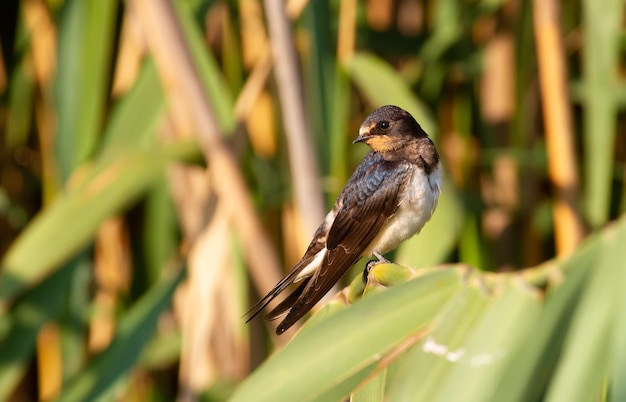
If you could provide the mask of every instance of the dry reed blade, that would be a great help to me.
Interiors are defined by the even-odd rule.
[[[135,0],[130,3],[135,9],[138,15],[165,87],[177,87],[183,95],[191,115],[198,140],[206,159],[210,164],[210,169],[215,192],[229,208],[228,212],[241,237],[253,281],[261,294],[267,291],[280,279],[282,269],[275,251],[254,209],[251,198],[233,154],[223,139],[211,105],[204,91],[176,18],[176,14],[168,0],[147,1],[143,0]]]
[[[301,85],[302,81],[298,69],[298,61],[292,34],[283,0],[269,0],[264,2],[269,28],[271,45],[273,52],[275,73],[281,105],[283,119],[285,127],[292,180],[298,206],[306,227],[307,234],[312,235],[324,217],[324,206],[319,178],[319,172],[314,155],[314,149],[305,112],[303,95]]]

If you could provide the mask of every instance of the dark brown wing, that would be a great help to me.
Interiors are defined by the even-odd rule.
[[[323,222],[317,230],[302,259],[295,265],[291,269],[281,281],[269,292],[245,313],[247,323],[257,315],[275,298],[293,282],[304,267],[306,267],[325,246],[328,231],[327,222]],[[303,289],[297,288],[301,291],[294,291],[295,295],[290,295],[285,301],[281,302],[282,308],[285,308],[285,303],[289,303],[289,299],[292,305],[294,300],[302,293]],[[272,317],[267,316],[268,320],[277,318],[276,316]],[[275,315],[276,311],[272,311],[269,315]]]
[[[409,173],[409,164],[404,162],[391,163],[381,160],[376,163],[369,163],[364,171],[357,170],[344,189],[337,202],[341,206],[330,228],[326,244],[327,252],[320,268],[314,275],[283,321],[277,328],[277,334],[281,334],[313,307],[332,287],[347,270],[359,260],[363,253],[398,207],[399,195],[404,189]]]

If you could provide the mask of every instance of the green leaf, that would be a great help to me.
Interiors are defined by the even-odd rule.
[[[345,139],[346,132],[332,132],[334,118],[343,108],[335,109],[335,95],[341,95],[338,90],[344,89],[336,79],[341,79],[335,73],[336,60],[335,55],[335,43],[328,28],[328,19],[330,15],[329,2],[311,2],[304,10],[301,18],[304,27],[309,34],[309,50],[303,54],[304,88],[307,94],[306,106],[311,126],[311,133],[315,143],[322,174],[327,173],[327,167],[333,162],[328,160],[333,151],[329,148],[336,145],[333,141]],[[342,180],[341,183],[345,183],[345,179],[340,176],[333,176],[333,179]],[[345,161],[345,152],[341,156]],[[333,136],[338,133],[338,137]]]
[[[373,362],[356,373],[336,384],[324,393],[318,394],[312,399],[309,401],[314,402],[340,401],[345,400],[348,395],[361,384],[376,373],[379,369],[378,362]]]
[[[578,305],[581,292],[587,282],[588,278],[599,249],[597,241],[587,241],[580,249],[565,262],[545,268],[555,271],[561,268],[565,274],[562,282],[549,289],[544,307],[538,319],[532,335],[524,345],[518,349],[506,370],[495,392],[494,400],[520,401],[518,402],[541,400],[562,351],[563,342],[570,328],[572,317]]]
[[[32,62],[29,57],[23,57],[12,71],[9,83],[8,95],[9,99],[9,112],[7,116],[6,127],[6,132],[4,135],[4,145],[7,149],[12,150],[27,143],[32,121],[35,86],[33,74]]]
[[[410,350],[407,354],[407,359],[400,368],[391,392],[390,400],[399,401],[429,400],[438,393],[454,366],[464,354],[468,339],[477,321],[481,316],[488,304],[489,299],[485,291],[476,286],[467,286],[455,295],[441,311],[439,316],[434,320],[434,329],[429,335]]]
[[[318,310],[306,321],[306,325],[301,329],[300,333],[305,332],[326,321],[327,319],[341,311],[345,310],[348,306],[343,302],[340,299],[334,298],[325,304]]]
[[[458,248],[459,260],[475,267],[480,267],[481,270],[488,271],[490,266],[487,256],[486,248],[484,246],[484,241],[482,237],[479,221],[482,218],[480,214],[476,215],[470,214],[465,220],[463,227],[460,234],[459,244]]]
[[[428,62],[433,62],[440,58],[450,47],[455,44],[463,32],[462,11],[462,4],[455,0],[441,0],[433,4],[432,32],[420,50],[420,56]]]
[[[617,295],[615,316],[613,318],[615,322],[615,327],[612,336],[612,354],[613,358],[612,369],[612,379],[610,392],[614,401],[619,401],[626,400],[626,342],[623,341],[626,339],[626,291],[620,290]],[[622,267],[616,274],[615,282],[621,284],[626,283],[626,270]],[[624,238],[622,242],[626,241]]]
[[[405,267],[396,264],[384,263],[376,263],[371,269],[368,276],[368,283],[370,278],[373,279],[375,284],[379,284],[383,286],[388,287],[400,284],[406,282],[415,275],[413,272]]]
[[[35,72],[33,66],[32,56],[28,49],[31,40],[30,35],[26,27],[25,20],[23,12],[19,12],[15,33],[15,45],[13,51],[16,56],[15,64],[12,69],[9,67],[10,74],[6,96],[8,97],[8,113],[6,117],[6,124],[2,142],[7,150],[13,150],[17,147],[25,145],[28,139],[32,125],[35,94]]]
[[[520,278],[514,277],[501,284],[495,290],[497,297],[488,307],[480,318],[467,341],[462,357],[456,362],[447,379],[439,388],[436,395],[430,395],[430,400],[437,401],[486,401],[493,400],[493,394],[502,376],[503,368],[507,367],[515,351],[525,343],[528,335],[532,333],[541,308],[539,293],[527,284],[523,283]]]
[[[613,226],[604,234],[596,262],[592,267],[590,282],[585,290],[575,315],[565,343],[563,353],[548,391],[546,401],[578,400],[590,401],[600,394],[612,357],[612,340],[611,336],[614,332],[615,322],[614,318],[619,294],[623,291],[623,284],[615,280],[624,269],[626,250],[624,246],[626,239],[626,220],[622,220],[622,225]]]
[[[67,292],[58,296],[65,300],[64,310],[56,321],[60,331],[59,345],[62,356],[62,364],[63,380],[79,372],[87,360],[87,352],[84,345],[88,342],[89,332],[85,325],[85,311],[91,300],[94,266],[93,261],[90,257],[89,249],[82,250],[65,265],[75,265],[74,274],[69,279]]]
[[[460,284],[459,272],[451,269],[428,273],[413,280],[362,300],[349,308],[335,314],[323,322],[298,334],[285,348],[277,353],[254,372],[236,391],[231,401],[296,401],[313,400],[373,363],[401,341],[425,327]]]
[[[170,367],[179,361],[182,344],[182,338],[180,330],[176,329],[171,331],[158,331],[153,339],[146,345],[141,354],[138,364],[143,368],[149,370],[157,370],[166,367]]]
[[[154,61],[149,57],[144,63],[134,86],[114,107],[110,118],[103,133],[102,149],[109,153],[113,153],[134,148],[154,142],[157,125],[161,122],[165,115],[166,109],[166,102]]]
[[[351,402],[377,402],[385,400],[384,399],[387,371],[388,370],[384,369],[381,371],[364,385],[358,389],[353,393],[351,398]]]
[[[118,1],[89,1],[69,0],[65,2],[59,34],[58,59],[58,72],[55,87],[55,95],[58,118],[58,129],[55,143],[60,171],[63,183],[67,180],[77,166],[93,156],[99,140],[99,136],[103,123],[111,65],[111,52]]]
[[[183,161],[198,156],[198,149],[194,144],[184,143],[172,143],[165,145],[156,145],[148,148],[120,154],[106,163],[100,163],[93,167],[85,166],[85,179],[83,183],[57,198],[32,221],[26,229],[12,245],[2,260],[2,270],[0,274],[0,311],[6,309],[6,303],[21,290],[38,282],[48,275],[74,255],[92,239],[101,222],[108,217],[122,210],[138,197],[157,179],[162,175],[165,167],[175,161]]]
[[[130,370],[138,359],[143,348],[147,344],[155,330],[157,321],[161,314],[170,304],[174,291],[183,278],[185,271],[181,269],[173,275],[165,275],[160,282],[155,285],[120,319],[116,334],[109,347],[103,352],[95,357],[90,364],[75,377],[70,380],[60,396],[59,401],[93,400],[104,393]]]
[[[611,192],[614,158],[614,148],[618,107],[618,89],[620,58],[620,36],[623,29],[623,17],[625,4],[623,0],[610,0],[601,2],[586,0],[581,2],[586,45],[581,47],[583,64],[584,90],[583,103],[585,107],[584,130],[584,177],[585,181],[584,200],[588,220],[593,226],[598,227],[606,222],[609,215],[611,200]]]
[[[329,127],[330,137],[328,140],[330,149],[330,176],[335,184],[329,192],[331,196],[329,198],[333,200],[339,195],[343,185],[349,178],[349,168],[347,163],[348,145],[351,139],[356,137],[357,133],[348,133],[350,114],[350,83],[345,72],[341,67],[336,65],[333,88],[333,93],[330,100],[331,105],[330,112],[330,123]]]
[[[143,276],[147,284],[152,284],[157,279],[164,264],[171,259],[178,249],[180,240],[177,217],[171,197],[171,190],[165,175],[155,180],[151,188],[147,191],[145,201],[143,233],[142,238],[143,262],[142,267],[137,267],[136,274]]]
[[[70,278],[74,275],[77,265],[69,265],[56,272],[35,288],[23,296],[13,307],[8,316],[9,326],[8,333],[0,338],[0,382],[0,400],[8,400],[11,393],[21,379],[28,366],[36,344],[37,335],[42,325],[60,314],[64,307],[65,299],[61,297],[51,297],[51,295],[62,295],[67,293],[69,286]]]

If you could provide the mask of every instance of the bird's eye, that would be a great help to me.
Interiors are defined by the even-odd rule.
[[[378,127],[381,129],[388,129],[390,125],[388,121],[382,121],[378,123]]]

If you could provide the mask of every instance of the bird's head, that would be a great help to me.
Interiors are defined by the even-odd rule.
[[[375,110],[368,115],[360,127],[358,136],[353,143],[365,142],[373,150],[385,156],[400,153],[409,145],[418,142],[423,139],[432,144],[427,135],[412,116],[406,111],[399,107],[391,105],[386,105]]]

